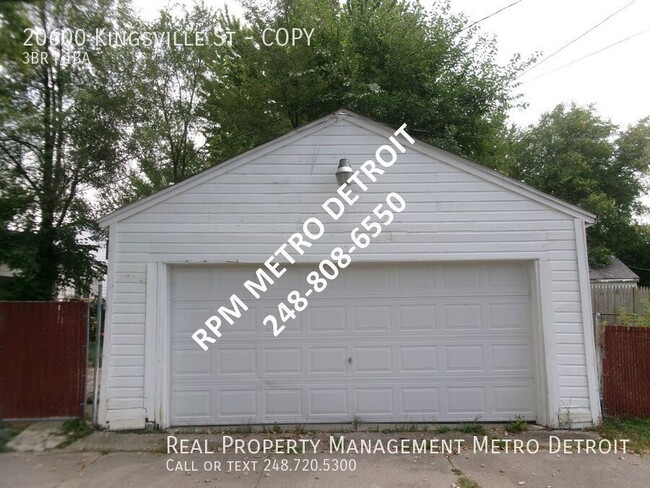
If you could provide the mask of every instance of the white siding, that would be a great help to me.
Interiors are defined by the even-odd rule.
[[[144,365],[147,264],[160,262],[263,263],[308,218],[315,215],[325,223],[325,234],[298,262],[317,262],[336,245],[350,243],[349,232],[390,192],[399,192],[408,205],[367,249],[355,252],[354,261],[439,261],[495,259],[512,260],[545,256],[550,267],[556,347],[560,406],[569,410],[575,419],[591,420],[583,330],[574,217],[455,167],[417,151],[418,141],[396,160],[377,183],[368,183],[369,188],[338,222],[332,222],[320,205],[336,192],[335,173],[339,158],[348,157],[355,168],[374,155],[376,148],[386,143],[386,139],[344,118],[328,124],[317,131],[183,191],[116,224],[112,272],[112,299],[108,319],[110,355],[107,359],[108,405],[104,404],[104,418],[123,418],[119,411],[144,412]]]

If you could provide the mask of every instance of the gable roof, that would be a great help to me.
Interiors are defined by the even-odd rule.
[[[178,183],[112,212],[99,219],[99,224],[104,227],[120,221],[164,201],[209,179],[216,177],[282,146],[287,145],[312,134],[343,119],[386,138],[392,136],[395,129],[345,109],[341,109],[315,121],[293,130],[284,135],[241,154]],[[581,208],[549,195],[482,165],[416,139],[416,142],[410,149],[448,164],[460,170],[478,177],[583,221],[589,225],[596,222],[597,216]]]
[[[590,281],[630,281],[637,282],[641,278],[616,257],[614,256],[610,256],[611,259],[610,264],[596,269],[590,269]]]

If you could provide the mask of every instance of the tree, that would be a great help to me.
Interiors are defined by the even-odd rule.
[[[512,93],[516,74],[527,65],[516,58],[505,68],[495,62],[496,47],[494,41],[479,35],[478,27],[465,28],[468,19],[451,14],[448,3],[438,4],[431,13],[413,1],[383,0],[275,0],[265,7],[250,1],[245,2],[247,24],[226,15],[222,19],[222,29],[234,32],[235,45],[226,49],[209,86],[205,108],[208,119],[213,122],[206,135],[213,162],[218,162],[344,106],[384,123],[399,126],[406,121],[411,132],[428,142],[493,166],[500,159],[506,113],[517,102]],[[266,45],[260,37],[265,29],[296,28],[314,29],[310,46],[303,41],[293,45]],[[257,42],[245,41],[251,37]]]
[[[127,75],[123,80],[131,100],[129,104],[134,109],[124,114],[124,144],[132,164],[127,178],[114,193],[118,204],[123,204],[149,195],[172,184],[177,183],[207,167],[202,134],[207,121],[199,111],[204,99],[204,84],[209,65],[214,65],[217,60],[217,50],[213,43],[217,41],[214,28],[218,23],[217,13],[198,2],[189,10],[184,8],[176,15],[170,8],[162,9],[157,19],[152,22],[137,20],[136,31],[143,32],[175,33],[177,41],[144,43],[114,52],[115,64],[129,67]],[[209,34],[197,44],[194,34],[198,32]]]
[[[598,215],[599,222],[588,229],[588,238],[590,263],[595,266],[605,264],[612,253],[623,257],[631,257],[629,241],[634,241],[640,229],[636,221],[644,210],[640,197],[648,190],[644,180],[650,167],[650,126],[648,118],[622,132],[611,122],[597,115],[593,107],[566,106],[561,103],[550,112],[543,114],[539,122],[515,133],[515,154],[506,170],[512,176],[525,182],[538,189],[581,207]]]
[[[71,285],[81,288],[87,287],[91,279],[102,271],[101,265],[92,258],[90,251],[94,248],[90,238],[97,231],[93,205],[86,196],[87,191],[104,187],[114,178],[123,162],[119,145],[119,122],[116,116],[123,104],[119,83],[113,83],[113,68],[101,64],[106,47],[96,40],[96,29],[127,26],[128,12],[126,5],[108,0],[88,0],[73,3],[57,1],[0,4],[0,39],[10,41],[6,49],[0,50],[0,215],[3,225],[0,231],[0,260],[18,272],[12,292],[17,299],[50,300],[60,286]],[[72,37],[65,37],[64,28],[71,28]],[[24,28],[33,29],[30,38]]]

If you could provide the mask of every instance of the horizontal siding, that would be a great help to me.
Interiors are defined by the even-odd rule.
[[[387,141],[342,119],[335,124],[230,170],[121,221],[118,226],[114,269],[113,298],[109,320],[112,347],[109,377],[109,410],[142,411],[144,395],[144,368],[146,273],[147,263],[164,260],[172,262],[264,262],[292,233],[301,231],[302,222],[313,216],[320,218],[325,226],[325,234],[303,257],[294,256],[298,262],[317,262],[336,245],[351,246],[350,232],[390,192],[398,192],[407,201],[407,208],[364,250],[355,252],[354,261],[406,261],[483,259],[487,254],[502,255],[504,260],[545,253],[551,273],[561,405],[573,412],[589,412],[589,406],[574,225],[572,217],[408,148],[376,183],[368,183],[368,192],[354,191],[360,198],[338,222],[332,222],[320,205],[336,193],[334,174],[339,158],[348,157],[356,169],[364,161],[373,157],[376,149]]]

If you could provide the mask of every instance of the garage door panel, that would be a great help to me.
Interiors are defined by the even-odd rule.
[[[258,371],[257,362],[258,353],[256,348],[221,348],[214,351],[213,355],[217,355],[218,365],[218,376],[227,376],[248,377],[257,375]]]
[[[223,323],[222,336],[206,353],[197,347],[190,335],[234,293],[239,293],[243,282],[255,276],[255,266],[175,266],[172,271],[171,300],[171,425],[265,422],[330,422],[360,420],[385,421],[467,421],[479,416],[485,420],[508,420],[513,414],[535,419],[535,395],[531,340],[530,299],[527,265],[515,263],[418,264],[350,265],[322,293],[311,293],[307,309],[286,322],[281,336],[274,337],[272,327],[261,325],[266,314],[278,315],[277,305],[295,288],[303,294],[309,288],[304,277],[316,268],[316,264],[291,266],[272,288],[275,292],[253,301],[244,300],[250,308],[233,325]]]
[[[392,416],[395,411],[393,400],[393,388],[365,388],[361,387],[355,389],[355,401],[354,410],[356,415],[363,418],[370,418],[378,415],[384,417],[388,415]]]
[[[494,371],[515,372],[532,373],[530,360],[532,353],[530,346],[527,342],[522,344],[494,344],[489,346],[491,354],[491,369]]]
[[[445,345],[443,349],[444,353],[443,371],[450,373],[459,372],[482,372],[485,368],[485,363],[483,345]]]
[[[400,356],[400,372],[408,373],[417,372],[421,372],[429,374],[439,371],[438,358],[438,347],[435,345],[421,345],[407,346],[399,346]]]
[[[198,419],[209,420],[213,417],[212,406],[212,391],[208,389],[203,390],[183,391],[174,391],[172,397],[172,410],[177,418],[183,418],[189,421],[198,420]]]
[[[302,374],[303,370],[302,348],[298,347],[272,347],[264,350],[264,363],[263,376],[276,375],[280,374],[287,375],[298,375]]]
[[[173,349],[171,356],[172,369],[175,378],[180,378],[184,376],[204,376],[211,377],[214,373],[212,363],[212,355],[204,354],[202,350],[190,349]]]
[[[238,420],[252,419],[256,418],[258,414],[257,401],[257,393],[256,389],[250,388],[245,388],[231,389],[225,388],[218,391],[219,402],[217,416],[225,419]]]
[[[399,331],[409,332],[410,331],[428,331],[436,329],[436,306],[432,304],[407,304],[398,306],[398,312],[397,327]]]
[[[352,316],[352,328],[354,332],[371,331],[375,332],[388,331],[392,330],[391,310],[390,306],[374,304],[366,304],[355,307],[353,311]]]
[[[354,371],[360,373],[390,373],[393,371],[392,362],[392,347],[388,345],[386,346],[357,346],[353,348],[353,360]]]
[[[303,393],[303,389],[275,389],[273,390],[265,390],[264,394],[265,404],[264,411],[266,415],[270,415],[276,417],[292,417],[301,418],[303,411],[303,407],[302,403]]]
[[[306,318],[308,323],[308,332],[322,334],[338,334],[346,330],[346,311],[345,307],[332,305],[330,306],[318,306],[314,305],[309,307]]]
[[[442,287],[448,292],[470,292],[473,290],[479,290],[481,285],[481,274],[482,268],[471,264],[467,264],[455,265],[451,264],[444,267],[442,273]]]
[[[527,331],[528,319],[530,315],[529,307],[526,301],[510,303],[492,303],[488,305],[489,311],[489,329],[496,331],[500,329],[509,330],[522,330]]]
[[[400,389],[401,407],[400,413],[410,419],[419,418],[425,415],[426,420],[433,421],[435,416],[440,414],[440,398],[439,388],[433,387],[425,386],[423,387],[408,387]]]
[[[487,410],[485,390],[484,386],[448,386],[446,390],[447,396],[447,412],[451,414],[476,415],[484,414]]]
[[[530,385],[512,385],[496,386],[492,386],[492,399],[494,406],[494,412],[508,414],[509,417],[517,415],[526,415],[530,416],[534,411],[534,406],[530,400],[534,397]]]
[[[347,373],[348,355],[346,347],[309,347],[309,374],[329,374],[336,373],[343,374]]]
[[[348,389],[344,388],[322,387],[323,388],[313,387],[309,389],[309,409],[308,413],[310,417],[343,418],[348,419],[350,410],[348,403]]]
[[[444,306],[444,318],[443,329],[448,330],[479,330],[483,329],[482,322],[481,304],[473,303],[463,303],[461,304],[452,304]]]

